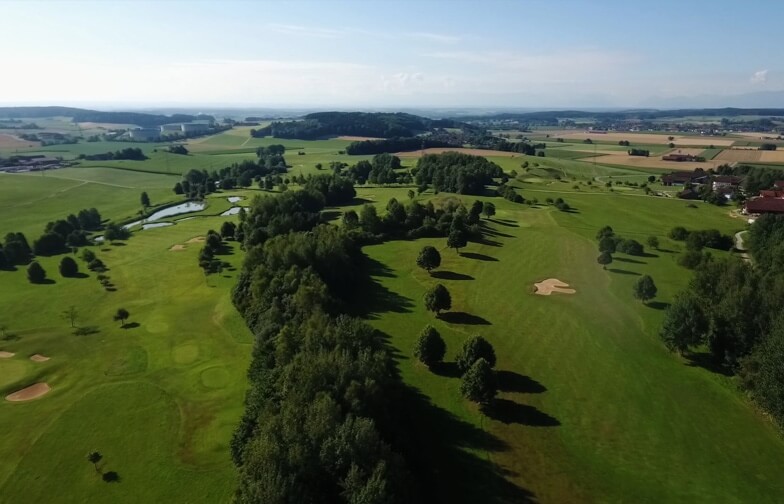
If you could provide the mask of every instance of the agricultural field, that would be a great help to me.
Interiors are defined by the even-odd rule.
[[[626,140],[632,143],[651,144],[668,144],[672,142],[681,147],[701,146],[706,147],[711,145],[725,147],[733,145],[735,139],[724,137],[698,136],[662,133],[663,134],[647,133],[622,132],[594,133],[590,131],[560,130],[547,131],[547,137],[537,130],[528,136],[532,139],[539,140],[543,137],[552,139],[561,138],[567,141],[582,141],[586,139],[601,143],[615,143]],[[668,138],[672,136],[672,141]]]

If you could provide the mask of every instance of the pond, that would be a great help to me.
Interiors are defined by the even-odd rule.
[[[243,197],[235,196],[231,196],[233,197],[228,197],[227,199],[231,204],[236,203],[244,199]]]
[[[144,230],[162,227],[166,227],[174,224],[170,222],[162,222],[160,223],[154,223],[144,224],[142,225],[142,229]]]
[[[190,213],[204,210],[206,207],[206,203],[202,202],[187,202],[181,204],[165,208],[155,212],[148,217],[147,218],[132,222],[123,226],[127,229],[149,222],[153,222],[160,219],[181,214]]]

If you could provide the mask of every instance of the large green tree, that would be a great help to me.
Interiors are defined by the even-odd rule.
[[[417,258],[416,262],[419,267],[426,270],[430,273],[431,270],[439,267],[441,263],[441,258],[440,254],[436,248],[428,245],[422,248]]]
[[[463,376],[460,388],[461,394],[466,398],[482,405],[487,405],[493,400],[497,393],[497,383],[494,371],[493,371],[489,362],[483,358],[478,358],[471,366]]]
[[[70,256],[66,256],[60,261],[59,268],[60,274],[64,277],[73,277],[77,276],[78,272],[78,265],[76,261]]]
[[[414,352],[414,356],[422,363],[429,367],[437,363],[442,361],[446,352],[446,345],[443,339],[437,330],[430,325],[426,325],[420,334],[415,345]]]
[[[667,311],[660,332],[661,338],[669,350],[678,352],[682,354],[689,349],[702,343],[709,328],[708,321],[703,311],[703,304],[691,292],[687,291],[676,296],[673,302]]]
[[[451,296],[446,287],[441,284],[438,284],[426,291],[423,297],[424,303],[427,310],[433,312],[438,316],[442,310],[447,310],[451,309]]]
[[[36,260],[30,263],[27,269],[27,276],[28,280],[32,283],[43,283],[46,279],[46,273],[44,269]]]
[[[640,300],[644,303],[646,303],[657,295],[657,288],[652,278],[648,275],[643,275],[634,285],[633,290],[633,294],[636,299]]]
[[[494,367],[496,363],[496,355],[493,347],[486,339],[481,336],[476,335],[465,341],[456,358],[456,363],[461,372],[465,372],[473,365],[475,361],[481,358],[485,360],[489,363],[490,367]]]
[[[447,246],[450,248],[454,248],[459,255],[459,249],[465,247],[467,244],[467,240],[466,233],[459,229],[455,229],[449,232],[447,239]]]

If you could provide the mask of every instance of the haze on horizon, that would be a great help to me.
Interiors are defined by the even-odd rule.
[[[651,107],[784,106],[784,61],[777,56],[775,35],[784,16],[783,3],[762,1],[627,2],[529,1],[377,1],[161,2],[3,2],[0,42],[4,48],[5,75],[0,81],[0,105],[148,106],[371,107]]]

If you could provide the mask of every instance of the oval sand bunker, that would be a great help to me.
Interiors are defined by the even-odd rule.
[[[51,359],[49,357],[39,354],[35,354],[30,357],[30,361],[31,360],[35,362],[45,362]]]
[[[11,394],[7,395],[5,399],[12,402],[28,401],[43,396],[51,390],[50,386],[46,383],[38,383],[20,390]]]
[[[534,284],[536,288],[536,294],[541,295],[551,295],[551,293],[555,292],[567,294],[575,294],[576,290],[568,287],[570,285],[555,278],[550,278]]]
[[[0,358],[10,358],[14,356],[15,354],[10,352],[4,351],[0,351]]]

